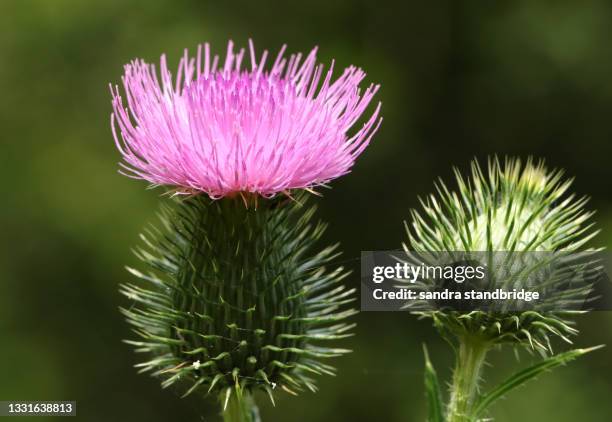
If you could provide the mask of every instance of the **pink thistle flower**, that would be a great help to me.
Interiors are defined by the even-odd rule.
[[[235,193],[248,192],[268,197],[277,193],[302,188],[307,189],[322,185],[349,172],[357,157],[361,154],[380,125],[380,102],[365,124],[352,135],[346,134],[364,112],[379,87],[371,85],[362,93],[358,86],[366,75],[362,70],[353,66],[347,68],[336,80],[332,82],[333,63],[324,75],[323,65],[316,62],[316,47],[302,60],[301,54],[284,57],[284,45],[269,70],[265,69],[267,50],[258,61],[250,40],[250,70],[243,69],[244,48],[235,54],[230,40],[224,63],[220,65],[218,56],[211,56],[208,43],[198,47],[196,58],[189,57],[187,50],[180,61],[175,81],[168,69],[165,55],[161,55],[159,80],[154,66],[137,59],[127,65],[122,79],[126,95],[127,108],[116,86],[111,88],[113,110],[111,123],[116,144],[122,156],[122,173],[158,185],[170,185],[182,193],[204,192],[214,199]]]

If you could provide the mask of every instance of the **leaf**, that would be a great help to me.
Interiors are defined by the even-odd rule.
[[[481,398],[476,405],[473,413],[476,417],[486,409],[493,403],[510,391],[524,384],[542,373],[563,365],[587,353],[604,347],[604,345],[600,345],[594,347],[582,349],[575,349],[544,359],[536,364],[516,373],[500,384]]]
[[[424,343],[423,348],[425,360],[425,365],[424,380],[426,395],[428,406],[428,422],[444,422],[444,417],[442,409],[442,402],[440,389],[437,374],[429,358],[428,352],[425,344]]]

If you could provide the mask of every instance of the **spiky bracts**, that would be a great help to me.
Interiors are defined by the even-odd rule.
[[[270,200],[260,200],[257,209],[247,207],[239,197],[213,201],[203,194],[180,201],[175,207],[166,207],[161,214],[162,229],[151,228],[142,238],[146,246],[135,252],[148,268],[146,272],[130,269],[144,284],[125,284],[121,291],[134,302],[134,306],[123,311],[140,339],[127,341],[148,356],[138,367],[163,379],[162,386],[168,387],[180,381],[185,395],[198,391],[221,395],[226,407],[230,399],[258,389],[266,391],[272,400],[275,387],[294,393],[304,389],[316,390],[312,375],[333,374],[335,369],[322,361],[345,353],[349,350],[324,346],[326,341],[347,337],[353,325],[343,321],[356,312],[344,306],[352,300],[353,290],[345,288],[340,282],[347,274],[341,266],[330,271],[325,268],[337,255],[335,245],[313,253],[313,246],[323,233],[325,224],[311,224],[315,207],[306,208],[299,204],[305,201],[307,195],[300,195],[296,201],[280,197]]]
[[[587,221],[593,213],[583,210],[587,200],[567,193],[572,181],[562,181],[562,171],[547,171],[542,162],[535,164],[530,159],[524,164],[519,160],[507,159],[503,165],[496,158],[489,161],[487,169],[483,171],[476,161],[472,163],[471,177],[465,178],[456,170],[458,192],[450,191],[441,180],[436,186],[437,193],[421,200],[422,212],[412,211],[412,222],[407,228],[409,242],[403,245],[409,260],[416,255],[432,253],[435,257],[447,253],[452,260],[454,256],[486,258],[487,267],[496,269],[487,278],[488,289],[499,287],[526,287],[530,289],[550,289],[551,285],[568,279],[562,270],[573,267],[567,261],[597,233]],[[588,287],[588,277],[579,289],[557,289],[544,307],[540,305],[514,308],[510,311],[495,309],[454,310],[436,309],[417,312],[421,316],[430,317],[441,334],[453,344],[456,358],[448,401],[445,407],[437,376],[426,352],[425,385],[429,406],[429,420],[433,422],[471,422],[482,419],[489,406],[501,396],[548,370],[557,367],[597,348],[579,349],[547,357],[545,353],[552,352],[550,337],[556,336],[570,343],[569,337],[577,333],[568,317],[576,313],[565,306],[575,300],[583,300]],[[478,387],[487,352],[498,344],[509,344],[539,351],[544,357],[540,362],[517,373],[485,394]],[[431,290],[440,286],[424,281],[413,287],[419,290]],[[557,307],[549,307],[551,301],[558,301]]]
[[[437,193],[421,200],[422,212],[413,210],[411,224],[407,225],[408,243],[403,245],[405,250],[422,253],[452,251],[464,251],[491,255],[502,252],[505,261],[516,257],[523,265],[514,272],[524,271],[526,255],[537,269],[543,259],[553,259],[535,255],[541,252],[554,252],[557,260],[566,253],[577,251],[597,233],[587,221],[594,213],[583,210],[588,198],[566,194],[573,180],[562,180],[563,171],[548,171],[542,162],[536,163],[530,160],[523,164],[519,159],[506,159],[502,165],[497,158],[490,160],[484,172],[475,160],[471,167],[471,177],[465,178],[455,169],[458,192],[452,191],[440,180],[436,185]],[[558,306],[556,312],[548,312],[542,306],[519,312],[488,312],[476,309],[471,312],[443,311],[418,312],[433,319],[436,327],[443,333],[461,337],[474,337],[491,344],[510,343],[521,344],[544,353],[551,350],[549,336],[557,336],[569,342],[569,337],[577,333],[568,317],[579,312]],[[541,275],[523,278],[543,285],[551,281]],[[586,289],[572,293],[584,296]],[[426,285],[421,289],[434,288]],[[557,300],[572,300],[566,297]]]
[[[563,170],[548,171],[541,160],[537,165],[530,159],[524,164],[518,159],[506,159],[503,166],[496,157],[489,160],[485,174],[476,160],[471,164],[471,178],[465,178],[455,169],[458,192],[450,191],[441,179],[436,185],[437,194],[433,194],[421,201],[422,213],[412,209],[412,225],[407,229],[410,248],[419,251],[575,251],[597,234],[591,230],[594,224],[584,224],[594,214],[583,209],[589,198],[566,193],[572,184],[572,179],[563,181]]]

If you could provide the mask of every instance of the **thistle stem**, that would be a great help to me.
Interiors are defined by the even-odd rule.
[[[472,412],[478,390],[478,383],[486,355],[489,349],[489,345],[480,341],[468,338],[462,338],[459,342],[459,346],[456,358],[456,362],[451,389],[451,395],[448,409],[447,422],[465,422],[472,421]]]
[[[258,408],[251,394],[245,391],[240,391],[233,390],[230,395],[227,405],[222,413],[223,419],[224,422],[261,422]],[[225,395],[222,395],[221,400],[223,405],[225,403]]]

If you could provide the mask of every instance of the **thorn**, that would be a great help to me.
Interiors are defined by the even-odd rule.
[[[226,394],[223,408],[224,412],[227,408],[227,407],[231,394],[231,387],[228,387],[226,390]]]
[[[168,373],[169,372],[173,372],[185,366],[187,362],[183,362],[171,368],[168,368],[160,372],[160,374]]]
[[[312,188],[304,188],[304,190],[314,195],[319,197],[323,197],[323,194],[316,191]]]
[[[602,345],[599,345],[587,348],[578,349],[582,354],[587,353],[604,348],[607,346],[604,344],[600,344]]]

